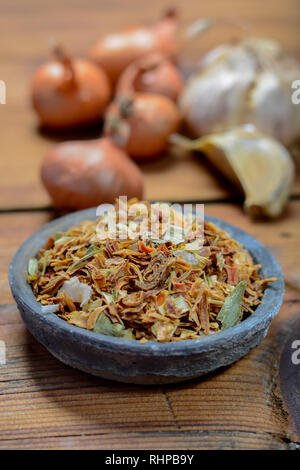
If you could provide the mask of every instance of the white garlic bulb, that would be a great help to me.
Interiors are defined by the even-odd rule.
[[[253,123],[261,131],[268,135],[273,136],[287,146],[300,137],[300,105],[294,104],[291,99],[293,92],[292,83],[300,77],[300,64],[288,55],[277,42],[267,39],[248,38],[235,45],[221,46],[215,49],[205,56],[201,64],[201,68],[188,82],[180,100],[180,108],[187,125],[192,134],[196,137],[229,129],[240,124]]]

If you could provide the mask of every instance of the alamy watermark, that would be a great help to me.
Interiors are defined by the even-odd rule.
[[[295,91],[293,92],[291,97],[292,103],[297,105],[300,104],[300,79],[293,81],[291,86]]]
[[[0,80],[0,104],[6,104],[6,83],[2,80]]]
[[[6,345],[4,341],[0,340],[0,366],[6,364]]]
[[[299,365],[300,363],[300,340],[294,340],[291,346],[291,348],[295,350],[292,354],[291,359],[292,363],[295,365]]]
[[[203,245],[204,204],[170,204],[161,202],[150,204],[145,202],[127,203],[127,196],[120,196],[117,205],[107,204],[100,205],[97,209],[97,215],[99,218],[97,225],[97,236],[98,240],[112,239],[116,240],[137,239],[164,242],[170,241],[175,244],[187,241],[192,241],[197,239],[199,246]]]

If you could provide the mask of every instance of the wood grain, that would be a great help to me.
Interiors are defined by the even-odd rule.
[[[172,154],[141,168],[145,176],[146,197],[155,200],[192,200],[211,201],[205,207],[206,212],[239,226],[256,237],[269,248],[282,266],[287,287],[283,306],[272,324],[268,335],[260,345],[237,363],[199,380],[167,387],[147,387],[119,384],[99,379],[70,368],[57,361],[26,331],[10,292],[7,279],[9,262],[19,245],[33,232],[57,215],[50,211],[17,211],[49,207],[50,201],[39,180],[40,162],[47,150],[57,142],[72,138],[91,138],[100,135],[100,126],[86,132],[52,135],[40,132],[29,102],[29,83],[35,68],[46,59],[49,39],[55,37],[76,54],[83,56],[99,35],[129,24],[151,23],[170,4],[169,0],[152,0],[150,9],[145,9],[145,4],[136,0],[126,0],[126,9],[122,0],[73,0],[71,6],[68,2],[27,0],[3,0],[0,5],[0,78],[7,84],[7,105],[0,105],[0,341],[6,341],[7,364],[0,366],[0,449],[294,449],[299,447],[300,439],[279,389],[278,372],[281,352],[296,324],[300,309],[300,267],[299,250],[300,199],[294,198],[280,220],[265,222],[252,222],[243,212],[240,206],[229,203],[212,203],[230,198],[235,195],[234,189],[219,178],[207,164],[194,155]],[[171,4],[179,8],[184,26],[199,17],[215,17],[219,25],[194,42],[187,45],[181,56],[182,68],[189,69],[209,49],[234,38],[248,35],[269,36],[279,40],[298,57],[300,12],[297,0],[262,2],[258,0],[239,0],[203,2],[173,0]],[[300,195],[299,171],[293,190],[294,195]]]
[[[10,258],[21,242],[53,216],[50,212],[0,214],[0,263],[0,340],[5,341],[7,349],[7,364],[0,367],[0,448],[21,449],[31,448],[114,449],[231,449],[295,449],[300,442],[283,402],[278,383],[278,368],[281,352],[299,314],[300,306],[300,294],[295,287],[287,289],[283,306],[273,322],[269,333],[263,342],[240,361],[202,379],[167,387],[147,387],[119,384],[99,379],[72,369],[58,362],[29,334],[22,322],[9,292],[6,275]],[[286,278],[293,276],[299,269],[299,260],[296,255],[299,243],[299,219],[300,201],[292,201],[289,210],[283,218],[272,223],[251,223],[238,206],[231,204],[207,204],[206,212],[224,219],[247,230],[268,246],[281,264]]]
[[[29,89],[30,79],[36,67],[47,58],[49,40],[55,37],[76,54],[83,55],[101,34],[114,30],[129,24],[152,23],[170,4],[169,0],[153,0],[150,10],[146,11],[143,3],[136,0],[126,0],[126,9],[120,0],[105,1],[95,0],[87,2],[80,0],[72,1],[72,7],[57,0],[40,3],[36,0],[27,0],[26,5],[20,0],[11,1],[3,0],[0,6],[0,29],[2,33],[0,56],[0,79],[5,81],[7,86],[7,105],[0,105],[0,137],[1,147],[0,164],[1,186],[0,209],[25,208],[37,208],[49,206],[50,201],[40,182],[39,175],[40,162],[46,152],[55,142],[73,138],[86,138],[98,136],[101,128],[89,132],[51,136],[38,132],[36,120],[29,103]],[[188,45],[181,55],[181,61],[186,67],[196,63],[206,51],[233,38],[249,35],[270,36],[279,40],[295,54],[299,56],[299,10],[297,0],[262,2],[258,0],[240,0],[201,2],[174,0],[170,3],[180,10],[183,25],[187,25],[199,17],[215,17],[218,21],[218,26]],[[170,155],[157,162],[141,167],[145,176],[146,198],[166,200],[195,200],[224,199],[236,194],[230,185],[223,184],[218,176],[209,167],[194,156]],[[298,173],[293,192],[300,195],[300,178]]]
[[[281,442],[266,434],[235,432],[220,432],[216,431],[183,433],[184,432],[163,432],[155,433],[149,432],[141,433],[116,433],[108,435],[103,434],[63,436],[59,438],[54,437],[22,439],[20,444],[15,440],[3,440],[0,445],[2,444],[4,449],[21,449],[50,450],[55,449],[70,450],[74,449],[83,450],[106,449],[115,450],[128,450],[132,449],[137,450],[164,450],[167,448],[171,450],[205,450],[209,449],[238,450],[262,450],[266,449],[271,450],[279,450],[294,449],[294,445]]]

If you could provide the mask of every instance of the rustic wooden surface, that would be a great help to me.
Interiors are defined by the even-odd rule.
[[[0,366],[0,449],[48,448],[75,449],[156,449],[296,449],[300,443],[279,386],[278,371],[281,351],[300,314],[300,261],[299,257],[300,233],[300,183],[298,177],[294,187],[294,195],[285,214],[278,220],[271,222],[253,222],[247,218],[239,205],[227,202],[234,194],[233,190],[213,175],[207,165],[195,157],[171,156],[144,168],[147,195],[150,199],[197,200],[207,201],[206,212],[239,226],[255,236],[268,247],[282,265],[287,286],[284,303],[266,338],[258,347],[237,363],[203,379],[167,387],[145,387],[118,384],[93,377],[65,366],[52,357],[28,332],[23,324],[9,290],[7,272],[10,260],[19,245],[32,233],[56,215],[50,210],[42,210],[51,204],[39,181],[38,170],[43,153],[55,142],[64,138],[39,133],[28,102],[28,82],[35,67],[45,59],[48,38],[55,36],[72,50],[82,54],[100,33],[114,29],[126,23],[151,22],[171,2],[153,0],[148,15],[143,3],[136,0],[122,2],[118,0],[85,2],[73,0],[72,4],[55,1],[49,2],[6,0],[0,3],[0,29],[2,33],[0,49],[0,78],[7,83],[7,105],[0,105],[0,182],[0,340],[6,343],[7,364]],[[271,36],[280,40],[298,56],[299,6],[297,0],[262,2],[257,0],[200,2],[178,0],[171,3],[180,7],[185,24],[199,16],[219,17],[222,21],[220,26],[192,45],[184,56],[186,63],[194,61],[210,48],[234,36],[250,34]]]
[[[153,448],[191,449],[208,448],[254,448],[281,449],[296,448],[300,441],[294,430],[280,393],[278,382],[278,364],[285,341],[300,313],[299,273],[300,269],[300,259],[294,255],[299,252],[299,223],[300,201],[292,201],[285,218],[266,225],[262,222],[252,224],[238,206],[227,203],[206,205],[206,212],[238,225],[265,243],[281,263],[288,285],[283,306],[273,323],[266,339],[258,347],[237,363],[205,378],[174,386],[158,387],[129,386],[98,379],[65,366],[52,357],[27,331],[21,320],[10,293],[7,281],[7,268],[12,255],[23,240],[50,218],[51,214],[47,212],[2,214],[0,218],[1,233],[0,244],[0,290],[1,294],[0,317],[0,338],[7,345],[7,364],[0,369],[0,448],[108,448],[112,449]]]

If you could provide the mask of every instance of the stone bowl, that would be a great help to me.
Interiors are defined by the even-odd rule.
[[[262,265],[261,273],[265,278],[274,276],[279,279],[267,287],[261,303],[252,315],[236,326],[210,336],[170,343],[149,342],[142,344],[137,341],[103,335],[71,325],[54,314],[42,314],[40,305],[36,300],[30,286],[26,281],[25,274],[29,258],[35,256],[51,235],[57,231],[63,231],[85,219],[96,219],[96,207],[70,214],[50,222],[39,230],[23,243],[13,258],[9,270],[9,279],[11,290],[26,326],[35,338],[45,346],[50,353],[65,364],[102,378],[137,384],[163,384],[183,381],[197,377],[233,363],[238,360],[259,344],[266,335],[273,317],[278,313],[282,302],[284,287],[283,275],[280,266],[266,248],[254,238],[240,229],[214,217],[206,216],[205,221],[211,221],[226,231],[248,249],[256,262]]]

